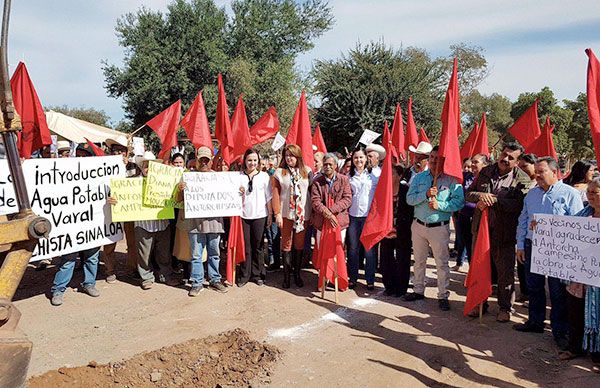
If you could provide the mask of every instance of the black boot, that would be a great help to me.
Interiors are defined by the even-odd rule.
[[[304,284],[300,276],[300,274],[302,266],[302,258],[301,251],[294,249],[293,248],[292,253],[292,262],[294,278],[294,281],[297,287],[301,288]]]
[[[291,252],[282,252],[283,260],[283,279],[282,288],[286,289],[291,287],[290,286],[290,280],[292,261],[291,256]]]

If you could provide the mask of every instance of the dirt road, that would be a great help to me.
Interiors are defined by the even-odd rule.
[[[65,366],[86,365],[90,361],[105,363],[129,358],[139,353],[239,328],[248,331],[251,338],[273,345],[282,352],[281,360],[275,363],[270,377],[272,386],[362,386],[383,387],[403,384],[433,386],[597,386],[600,378],[589,371],[592,362],[585,358],[567,362],[559,361],[549,330],[544,334],[515,333],[510,324],[495,323],[495,302],[481,324],[462,315],[464,273],[452,272],[451,312],[438,310],[434,287],[427,288],[427,300],[410,303],[383,295],[380,283],[373,294],[367,293],[363,283],[355,290],[341,293],[339,306],[332,303],[334,292],[328,292],[324,301],[316,291],[316,274],[307,270],[304,274],[306,286],[301,289],[280,289],[281,273],[268,274],[267,285],[262,287],[250,283],[242,288],[233,287],[226,295],[205,289],[197,298],[188,298],[186,289],[159,285],[148,291],[123,281],[110,285],[99,279],[100,298],[95,298],[70,290],[66,293],[64,306],[52,307],[44,294],[49,288],[55,269],[37,272],[29,269],[16,297],[18,308],[22,311],[21,327],[35,344],[29,374],[34,375]],[[428,284],[435,287],[435,269],[431,261],[428,270]],[[512,321],[520,322],[527,310],[517,304],[517,314]],[[82,279],[80,271],[70,284],[74,287]]]

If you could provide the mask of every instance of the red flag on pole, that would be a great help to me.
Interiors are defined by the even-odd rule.
[[[213,149],[212,141],[209,124],[201,92],[198,93],[192,104],[181,121],[180,125],[184,128],[189,139],[196,149],[200,148],[201,146],[205,146],[211,149]]]
[[[17,144],[20,156],[24,158],[30,158],[32,153],[48,145],[52,144],[52,140],[42,105],[24,63],[20,61],[10,81],[15,109],[21,119],[22,130],[17,136]]]
[[[312,169],[314,168],[314,160],[312,148],[312,141],[311,128],[305,93],[303,90],[299,102],[286,138],[286,144],[296,144],[301,148],[303,161],[305,165]]]
[[[219,142],[219,148],[223,159],[227,165],[231,165],[232,159],[233,137],[231,131],[231,124],[228,111],[228,107],[222,78],[222,76],[219,72],[218,77],[218,96],[216,117],[215,124],[215,136]]]
[[[492,292],[491,276],[490,241],[488,219],[488,209],[486,208],[482,213],[473,253],[468,274],[465,281],[465,286],[467,289],[467,294],[463,312],[466,317],[477,305],[486,301]]]
[[[345,258],[344,245],[341,236],[341,230],[339,224],[334,228],[329,221],[325,221],[322,227],[321,236],[316,254],[317,258],[316,262],[319,264],[319,274],[318,285],[324,287],[324,280],[326,279],[334,284],[336,273],[338,278],[338,288],[343,291],[348,288],[348,278]],[[332,198],[328,196],[328,207],[332,206]]]
[[[245,247],[242,224],[241,217],[235,216],[230,218],[230,226],[227,247],[226,279],[228,283],[233,285],[235,283],[234,274],[234,266],[245,261]]]
[[[242,157],[245,151],[252,146],[245,106],[241,94],[232,117],[231,130],[233,140],[233,146],[231,150],[231,160],[234,161]]]
[[[525,148],[525,153],[532,153],[539,157],[548,156],[552,157],[558,161],[557,154],[555,150],[553,140],[552,133],[554,129],[554,125],[551,125],[549,116],[547,116],[544,127],[540,136],[533,141],[529,146]]]
[[[483,154],[488,156],[490,155],[489,148],[488,132],[486,122],[486,114],[485,111],[482,115],[481,124],[479,127],[479,131],[473,149],[471,157],[477,154]]]
[[[391,232],[393,228],[393,176],[391,159],[392,155],[389,151],[385,157],[381,173],[363,230],[361,234],[360,239],[366,251],[369,250]],[[388,142],[387,149],[393,148],[392,142]],[[384,132],[385,139],[385,132],[389,132],[386,125]],[[387,137],[389,140],[389,133]]]
[[[398,102],[396,109],[393,124],[392,126],[391,141],[394,148],[398,157],[402,160],[406,160],[405,143],[404,131],[401,110],[400,104]]]
[[[600,162],[600,63],[590,48],[585,50],[589,58],[587,74],[587,93],[588,113],[592,139],[595,150],[596,160]]]
[[[438,155],[444,158],[443,167],[443,173],[456,178],[459,183],[463,182],[462,166],[462,162],[460,158],[460,154],[458,138],[461,129],[460,122],[460,109],[458,85],[457,72],[457,60],[455,57],[454,61],[452,74],[446,95],[441,117],[442,125]]]
[[[312,144],[316,147],[318,152],[320,152],[327,153],[327,149],[321,132],[320,125],[321,124],[317,124],[315,131],[312,138]]]
[[[386,121],[384,121],[384,126],[382,144],[386,151],[386,156],[389,152],[395,160],[399,161],[399,157],[391,139],[391,137],[388,124],[386,119]]]
[[[150,127],[157,135],[161,142],[162,147],[158,157],[164,160],[169,159],[171,148],[177,146],[177,132],[180,119],[181,109],[181,100],[178,100],[169,107],[147,122],[146,125]]]
[[[419,142],[421,142],[423,141],[428,143],[431,144],[431,142],[427,135],[426,134],[423,127],[421,127],[419,133]]]
[[[419,137],[413,115],[412,110],[412,97],[409,97],[407,113],[407,121],[406,134],[404,146],[404,150],[407,151],[412,144],[413,147],[417,147],[419,141]]]
[[[86,138],[85,139],[88,145],[91,149],[93,153],[97,156],[105,156],[105,154],[103,150],[99,147],[94,144],[93,142]]]
[[[275,136],[280,129],[279,119],[276,111],[274,107],[270,107],[259,119],[250,129],[250,136],[252,145],[259,144]]]
[[[540,136],[541,132],[538,117],[538,99],[536,99],[532,105],[524,112],[507,131],[526,148],[537,138]]]
[[[474,155],[473,151],[476,143],[479,132],[479,125],[476,121],[474,127],[467,138],[463,144],[460,150],[461,160],[464,160],[473,156]]]

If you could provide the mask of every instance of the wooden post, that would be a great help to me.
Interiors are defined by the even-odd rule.
[[[232,265],[233,267],[233,277],[232,282],[233,280],[232,288],[235,284],[236,286],[236,273],[237,259],[236,255],[237,251],[237,248],[234,244],[233,253]]]
[[[482,323],[483,309],[483,303],[482,303],[480,304],[479,305],[479,321],[480,325]]]

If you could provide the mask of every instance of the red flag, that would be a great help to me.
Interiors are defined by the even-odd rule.
[[[181,121],[180,125],[184,128],[189,139],[196,149],[200,148],[202,145],[212,149],[213,147],[209,124],[201,92],[198,93],[192,104]]]
[[[465,287],[467,287],[467,294],[463,312],[466,317],[476,306],[486,301],[492,292],[491,277],[490,240],[488,220],[488,209],[486,208],[482,213],[473,253],[468,274],[465,281]]]
[[[479,132],[475,143],[473,149],[471,157],[477,154],[482,154],[490,156],[489,147],[488,132],[486,122],[486,116],[485,111],[482,115],[481,124],[479,128]]]
[[[323,287],[325,278],[334,284],[336,272],[338,279],[338,288],[343,291],[348,288],[348,279],[343,242],[341,236],[341,230],[339,224],[334,228],[327,220],[323,225],[319,247],[317,254],[317,261],[319,265],[319,273],[318,286]],[[331,202],[331,197],[327,200]]]
[[[419,133],[418,141],[420,142],[423,141],[428,143],[431,144],[431,142],[430,140],[426,134],[423,127],[421,127]]]
[[[146,125],[153,129],[161,141],[162,147],[157,158],[165,160],[170,157],[171,148],[177,146],[177,132],[180,119],[181,109],[181,100],[178,100],[169,107],[147,122]]]
[[[459,183],[463,182],[462,166],[462,162],[460,158],[460,154],[458,138],[460,129],[460,109],[458,85],[457,72],[457,60],[455,57],[454,61],[452,74],[446,95],[441,118],[442,126],[438,156],[444,158],[443,167],[443,173],[456,178]]]
[[[391,159],[392,155],[388,152],[385,157],[381,173],[363,230],[361,234],[360,239],[366,251],[369,250],[391,232],[393,228],[393,176]],[[387,148],[393,148],[390,141]],[[387,126],[383,131],[387,131]]]
[[[557,154],[555,150],[552,135],[554,129],[554,125],[551,125],[549,116],[547,116],[546,121],[544,127],[540,136],[532,142],[529,146],[525,148],[525,153],[532,153],[539,157],[549,156],[553,158],[558,161]]]
[[[303,90],[299,102],[286,138],[286,144],[296,144],[302,149],[302,156],[304,164],[310,168],[314,168],[314,160],[312,148],[312,141],[310,120],[306,100],[305,92]]]
[[[596,160],[600,162],[600,63],[594,54],[592,50],[588,48],[586,52],[589,58],[587,76],[587,93],[588,113],[592,139],[595,150]]]
[[[412,110],[412,97],[409,97],[407,115],[407,124],[405,141],[404,145],[404,149],[406,152],[411,144],[414,148],[418,145],[419,139],[416,126],[413,115]]]
[[[274,107],[270,107],[263,115],[250,129],[250,136],[252,145],[259,144],[275,136],[280,129],[279,119],[276,111]]]
[[[312,140],[312,144],[317,147],[317,151],[320,152],[327,153],[327,149],[321,132],[320,125],[321,124],[317,124]]]
[[[31,153],[53,143],[46,120],[45,114],[42,106],[24,63],[20,61],[10,81],[15,109],[21,119],[22,131],[18,133],[17,144],[20,156],[24,158],[31,158]]]
[[[233,137],[231,131],[231,124],[228,112],[228,107],[221,73],[218,73],[218,98],[215,125],[215,136],[219,142],[219,146],[222,157],[226,164],[230,165],[232,161],[232,156],[231,154],[233,146]]]
[[[392,144],[395,149],[397,156],[402,160],[406,160],[405,145],[404,131],[402,119],[401,110],[400,104],[397,104],[393,123],[392,128],[391,138]]]
[[[532,105],[524,112],[507,131],[526,148],[538,137],[539,137],[541,132],[538,117],[538,99],[536,99]]]
[[[245,261],[245,247],[242,224],[241,218],[238,216],[230,217],[230,226],[227,247],[226,279],[228,283],[233,285],[235,281],[233,277],[233,272],[234,266]],[[235,249],[235,255],[233,254]]]
[[[85,139],[86,141],[89,146],[94,154],[97,156],[105,156],[105,154],[103,150],[99,147],[94,144],[93,142],[86,138]]]
[[[386,119],[386,121],[384,121],[384,126],[382,144],[386,151],[386,156],[389,152],[395,160],[399,161],[399,157],[397,152],[393,144],[389,130],[388,124]]]
[[[479,132],[479,125],[476,121],[474,127],[467,138],[463,144],[460,150],[461,160],[464,160],[473,156],[474,155],[473,151],[476,143]]]
[[[242,157],[245,151],[252,146],[245,106],[241,94],[232,117],[231,130],[233,141],[233,147],[231,150],[231,160],[234,161]]]

